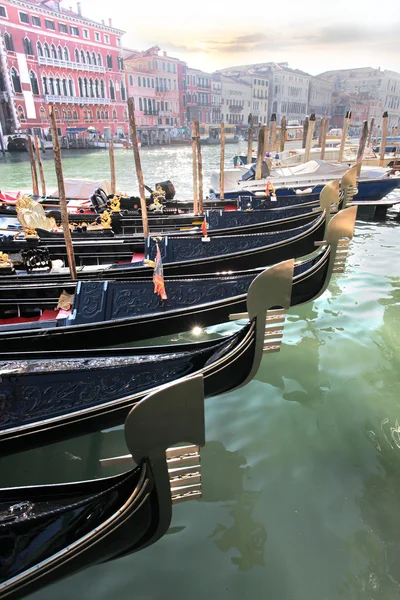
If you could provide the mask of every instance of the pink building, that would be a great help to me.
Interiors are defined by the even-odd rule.
[[[0,0],[0,67],[1,71],[0,96],[0,121],[5,134],[23,129],[40,136],[47,135],[49,130],[48,107],[50,103],[54,105],[61,135],[77,133],[92,128],[103,134],[106,139],[127,134],[128,128],[126,105],[127,95],[121,45],[122,31],[113,27],[110,19],[108,24],[96,22],[82,15],[81,2],[77,3],[77,12],[63,8],[60,0]]]
[[[137,127],[142,143],[152,144],[158,141],[169,141],[169,129],[182,126],[180,84],[182,64],[178,59],[168,56],[166,52],[160,53],[159,46],[154,46],[143,52],[132,50],[124,49],[124,59],[128,85],[128,95],[135,99],[135,114]]]

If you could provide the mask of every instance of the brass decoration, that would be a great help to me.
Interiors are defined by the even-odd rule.
[[[120,200],[118,196],[114,195],[110,202],[110,208],[112,212],[120,212]]]
[[[73,304],[74,300],[74,294],[70,294],[64,290],[63,290],[59,298],[58,303],[56,309],[68,310],[72,309]]]
[[[165,192],[160,185],[157,185],[156,191],[154,191],[152,195],[153,199],[153,203],[149,206],[149,209],[153,211],[160,211],[160,213],[163,209],[163,203],[165,203],[165,198],[166,194]]]
[[[108,211],[104,211],[100,216],[101,220],[101,226],[105,229],[110,229],[111,227],[111,216],[109,212]]]
[[[3,268],[8,268],[12,267],[12,263],[10,259],[9,260],[9,255],[0,251],[0,269]]]
[[[37,238],[39,237],[34,227],[24,227],[23,233],[24,231],[25,238]]]
[[[46,217],[43,206],[31,198],[23,195],[16,203],[17,217],[24,230],[25,234],[29,236],[36,235],[35,229],[39,228],[48,231],[53,231],[56,226],[56,220],[52,217]]]

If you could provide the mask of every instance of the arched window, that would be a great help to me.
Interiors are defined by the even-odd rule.
[[[62,112],[62,116],[63,120],[66,120],[67,118],[67,114],[65,109],[63,107]]]
[[[123,81],[121,81],[120,90],[121,96],[121,100],[126,100],[126,91],[125,86]]]
[[[47,120],[46,117],[46,113],[44,108],[42,106],[40,109],[40,116],[41,122],[45,122]]]
[[[95,80],[95,95],[97,99],[99,96],[99,82],[97,78]]]
[[[4,35],[4,42],[6,50],[14,52],[14,47],[12,35],[7,32],[5,32]]]
[[[65,46],[63,50],[64,58],[65,61],[69,61],[69,52],[67,47]]]
[[[85,55],[83,50],[81,50],[80,54],[81,62],[85,64]]]
[[[56,48],[54,44],[51,44],[51,54],[52,58],[58,59],[57,58],[57,53]]]
[[[87,119],[87,113],[86,109],[83,109],[83,116],[85,122]]]
[[[67,81],[64,77],[62,80],[62,95],[64,96],[68,96],[68,90]]]
[[[59,121],[59,111],[57,107],[54,109],[54,113],[55,115],[56,121]]]
[[[25,37],[23,39],[23,45],[25,54],[28,55],[32,56],[33,55],[33,51],[32,44],[29,38]]]
[[[39,94],[39,90],[37,78],[35,73],[31,70],[29,74],[30,78],[32,92],[34,95],[38,95]]]
[[[86,60],[87,64],[89,64],[90,66],[91,62],[91,56],[89,51],[87,51],[86,54]]]
[[[93,80],[94,79],[90,78],[89,83],[89,87],[90,97],[94,97],[94,95]]]
[[[21,83],[19,75],[17,71],[14,67],[12,67],[10,72],[14,90],[17,93],[22,93],[22,90]]]
[[[55,95],[54,80],[53,76],[49,76],[49,87],[50,93],[51,95]]]
[[[87,114],[89,120],[92,121],[93,118],[92,115],[91,109],[88,109]]]
[[[57,96],[61,96],[61,89],[60,78],[58,77],[56,77],[56,94]]]
[[[73,109],[73,119],[77,121],[78,119],[78,113],[76,109]]]
[[[110,98],[111,100],[115,100],[115,92],[114,85],[112,81],[113,80],[110,80],[109,85],[110,94]]]
[[[123,112],[124,116],[124,120],[127,121],[128,119],[128,113],[126,109],[125,108]]]
[[[143,84],[142,82],[143,87],[146,87],[146,79],[144,76],[142,80]]]
[[[150,88],[151,86],[150,82],[150,78],[147,78],[147,87]]]
[[[49,93],[48,88],[48,82],[47,77],[44,73],[42,76],[42,82],[44,94],[48,95],[47,94]]]
[[[57,54],[59,59],[62,60],[63,60],[63,53],[61,45],[58,45],[57,50]]]
[[[101,98],[105,98],[105,84],[103,78],[100,82],[100,94]]]
[[[99,52],[97,55],[97,64],[100,66],[102,66],[103,62],[102,61],[102,56]]]
[[[97,64],[96,57],[96,56],[95,52],[92,52],[92,64],[95,65]]]
[[[49,58],[50,56],[50,52],[49,47],[47,43],[44,43],[44,56]]]
[[[146,98],[143,98],[143,109],[146,114],[147,111],[147,102]]]
[[[72,78],[69,78],[68,80],[69,94],[72,98],[74,95],[74,84]]]
[[[113,67],[112,60],[112,56],[108,54],[106,56],[107,69],[108,68],[112,69]]]
[[[88,80],[85,76],[84,81],[84,93],[85,97],[88,97],[89,96],[88,85]]]
[[[74,52],[75,58],[75,62],[79,63],[80,61],[79,56],[79,52],[76,48]]]
[[[151,82],[151,87],[154,88],[154,80],[152,77]]]
[[[83,89],[83,82],[81,77],[79,77],[78,80],[79,96],[82,97],[84,96]]]
[[[156,114],[156,108],[155,99],[152,100],[153,110],[153,114]]]
[[[96,115],[98,120],[102,119],[101,118],[101,115],[100,110],[97,110]]]
[[[109,119],[109,115],[108,110],[105,110],[105,119],[108,120]]]
[[[103,119],[103,121],[105,117],[104,112],[102,109],[101,114],[101,119]]]
[[[139,98],[139,110],[142,111],[143,111],[143,105],[142,98]]]
[[[37,45],[37,50],[38,56],[44,57],[43,56],[43,49],[41,44],[38,40]]]
[[[67,114],[67,116],[68,120],[72,120],[72,113],[70,109],[68,109]]]
[[[112,113],[113,117],[113,119],[117,119],[117,113],[116,109],[113,109]]]

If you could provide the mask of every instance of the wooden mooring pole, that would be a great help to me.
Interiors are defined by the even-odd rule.
[[[306,117],[303,126],[303,134],[302,145],[302,149],[305,149],[306,145],[308,129],[309,125],[309,120],[307,116]]]
[[[369,147],[371,144],[371,139],[373,134],[373,130],[375,121],[374,117],[372,117],[370,122],[369,131],[367,146]]]
[[[194,214],[199,214],[198,195],[198,188],[197,165],[197,152],[196,129],[196,122],[194,118],[192,118],[192,161],[193,183],[193,202]]]
[[[286,125],[286,116],[283,116],[281,121],[280,138],[280,146],[279,151],[283,153],[285,145],[286,138],[286,134],[287,130]]]
[[[53,105],[49,105],[49,113],[51,129],[51,133],[53,146],[56,174],[58,185],[60,207],[64,238],[65,239],[67,255],[70,273],[72,279],[76,279],[77,277],[76,265],[69,223],[64,182],[61,154],[58,135],[56,118]]]
[[[251,164],[252,162],[252,156],[253,136],[253,116],[250,112],[248,119],[248,126],[249,124],[248,131],[248,141],[247,160],[247,164]]]
[[[139,185],[139,191],[141,207],[143,230],[144,237],[145,239],[149,237],[149,231],[147,211],[144,182],[139,150],[135,119],[134,99],[131,96],[128,100],[128,109],[130,132],[133,148],[136,171]]]
[[[368,137],[368,122],[366,119],[363,123],[360,135],[359,144],[356,161],[357,164],[362,162],[365,149]]]
[[[350,124],[351,116],[351,112],[347,111],[345,116],[340,147],[339,152],[338,163],[342,163],[343,159],[345,144]]]
[[[196,132],[197,154],[198,178],[198,186],[199,194],[198,192],[199,206],[199,210],[202,215],[204,211],[203,200],[203,180],[202,159],[201,146],[200,129],[200,125],[198,120],[196,120]]]
[[[272,153],[276,151],[276,114],[272,113],[270,121],[270,152]]]
[[[386,150],[387,139],[388,133],[388,114],[386,111],[383,113],[382,122],[382,132],[380,146],[380,166],[384,166],[384,161]]]
[[[41,158],[41,153],[39,141],[38,136],[35,135],[34,140],[35,147],[36,153],[36,157],[38,165],[40,178],[41,182],[42,196],[45,197],[46,195],[46,186],[44,174],[43,166]]]
[[[30,162],[32,182],[33,196],[39,196],[38,180],[36,167],[34,151],[33,150],[32,141],[29,135],[26,136],[29,156]]]
[[[307,131],[307,136],[304,157],[304,162],[308,162],[310,158],[311,145],[312,143],[316,120],[315,114],[314,113],[310,115]]]
[[[116,193],[116,181],[115,162],[114,147],[114,143],[112,140],[109,144],[109,157],[110,161],[111,183],[111,192],[114,196]]]
[[[259,130],[258,141],[257,153],[256,168],[255,179],[258,180],[262,179],[262,162],[265,155],[265,127],[261,126]]]
[[[221,123],[221,133],[220,137],[221,141],[220,167],[220,200],[224,200],[224,179],[225,157],[225,126],[223,120]]]

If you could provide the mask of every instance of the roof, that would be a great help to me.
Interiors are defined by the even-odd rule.
[[[93,26],[120,34],[126,33],[124,31],[107,24],[96,21],[74,11],[65,8],[61,6],[62,0],[9,0],[13,4],[29,6],[30,5],[35,8],[48,12],[48,13],[58,17],[61,15],[89,24]],[[52,1],[60,6],[60,10],[47,5]]]

